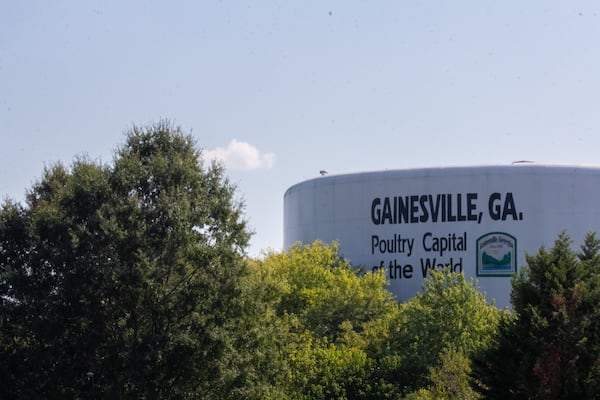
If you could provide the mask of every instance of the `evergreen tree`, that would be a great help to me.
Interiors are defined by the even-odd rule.
[[[485,384],[481,389],[487,398],[564,399],[595,398],[598,386],[598,370],[600,351],[598,344],[598,309],[600,297],[598,290],[598,242],[593,234],[588,234],[578,255],[571,248],[571,241],[566,233],[561,233],[549,252],[542,248],[536,255],[527,257],[528,267],[523,269],[513,280],[512,302],[515,318],[505,321],[502,325],[494,347],[475,365],[477,374]]]

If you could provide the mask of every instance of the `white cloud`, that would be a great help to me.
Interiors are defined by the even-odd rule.
[[[266,153],[262,154],[256,147],[248,143],[233,139],[226,148],[217,147],[216,149],[203,151],[203,158],[207,161],[216,160],[224,163],[227,169],[240,171],[245,170],[254,170],[263,168],[268,169],[273,167],[275,159],[275,153]]]

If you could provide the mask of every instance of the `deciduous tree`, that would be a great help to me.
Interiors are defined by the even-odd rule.
[[[424,388],[436,383],[436,390],[440,391],[440,381],[432,382],[431,368],[439,369],[445,367],[455,375],[457,369],[448,361],[457,362],[466,359],[490,345],[502,312],[492,305],[486,302],[484,294],[477,289],[476,282],[472,280],[466,280],[463,274],[446,271],[434,271],[425,280],[421,292],[401,306],[401,315],[394,346],[402,356],[401,380],[408,392]],[[452,359],[444,359],[444,355],[454,355]],[[468,375],[468,370],[464,369],[464,381]],[[454,388],[446,388],[451,392]]]
[[[326,245],[318,241],[310,245],[295,245],[283,253],[272,253],[253,266],[253,272],[262,283],[261,297],[269,304],[272,312],[286,329],[287,341],[279,340],[281,352],[286,355],[282,364],[278,364],[284,373],[281,385],[289,398],[314,399],[381,399],[390,398],[397,392],[391,372],[395,371],[390,365],[396,366],[395,359],[387,350],[385,344],[389,341],[391,322],[397,315],[398,306],[387,289],[383,274],[363,273],[350,265],[348,261],[339,256],[337,244]]]
[[[241,348],[235,334],[244,306],[239,283],[246,270],[244,254],[250,235],[242,215],[243,207],[235,198],[235,189],[224,176],[222,168],[217,164],[205,165],[193,139],[166,121],[142,128],[134,127],[128,132],[126,142],[117,152],[112,166],[78,158],[69,168],[59,164],[47,169],[29,192],[25,206],[6,201],[0,212],[0,325],[1,393],[3,398],[92,398],[96,397],[191,398],[224,398],[224,393],[234,393],[245,385],[237,353]]]

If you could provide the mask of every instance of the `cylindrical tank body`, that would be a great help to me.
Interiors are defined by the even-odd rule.
[[[550,248],[560,233],[565,230],[577,247],[581,244],[586,233],[600,230],[600,167],[521,164],[504,166],[482,166],[410,169],[323,176],[296,184],[288,189],[284,196],[284,247],[299,241],[308,244],[318,239],[327,242],[338,241],[341,254],[354,265],[370,271],[383,269],[390,282],[390,289],[400,302],[409,299],[420,290],[429,269],[445,266],[475,278],[488,299],[500,307],[510,306],[511,277],[526,263],[526,254],[534,254],[543,246]]]

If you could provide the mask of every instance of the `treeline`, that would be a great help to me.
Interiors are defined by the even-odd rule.
[[[244,255],[251,235],[243,216],[243,207],[220,165],[202,163],[202,155],[191,138],[166,121],[146,127],[133,127],[109,166],[80,157],[67,167],[59,164],[48,168],[27,193],[25,204],[4,200],[0,213],[0,399],[340,399],[532,399],[595,398],[600,381],[600,242],[590,233],[576,253],[567,234],[560,235],[552,248],[528,257],[527,264],[513,280],[512,311],[500,310],[487,303],[473,281],[448,271],[433,272],[418,295],[402,305],[392,298],[383,274],[363,274],[338,255],[337,244],[296,245],[284,253],[270,253],[255,261]]]

